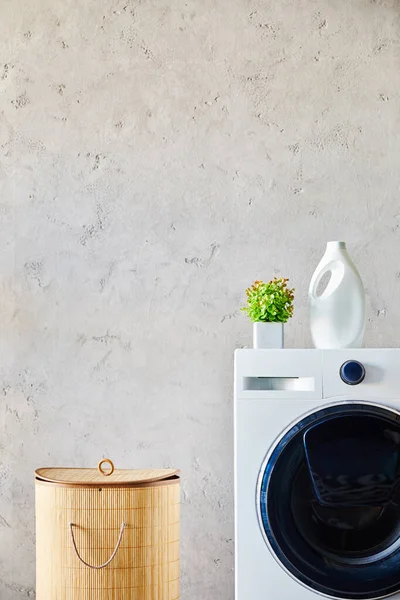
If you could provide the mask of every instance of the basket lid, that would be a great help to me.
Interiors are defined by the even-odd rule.
[[[138,469],[134,470],[124,469],[115,469],[113,462],[109,459],[104,459],[99,462],[97,469],[93,468],[40,468],[35,471],[36,478],[41,481],[52,483],[75,486],[97,486],[101,483],[102,487],[109,486],[116,486],[120,485],[125,486],[146,484],[156,482],[160,482],[178,475],[180,470],[172,469]]]

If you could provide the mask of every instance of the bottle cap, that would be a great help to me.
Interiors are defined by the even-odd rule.
[[[327,249],[333,250],[336,249],[346,249],[346,243],[343,241],[331,241],[327,242]]]

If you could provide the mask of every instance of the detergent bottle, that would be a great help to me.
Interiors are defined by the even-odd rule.
[[[309,290],[310,326],[313,343],[316,348],[332,349],[361,347],[364,335],[366,315],[364,288],[359,274],[347,252],[345,242],[337,241],[332,241],[327,243],[326,251],[312,277]],[[322,279],[328,272],[330,277],[325,290],[317,296],[318,287]]]

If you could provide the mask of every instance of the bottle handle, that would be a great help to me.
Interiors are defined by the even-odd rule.
[[[312,277],[310,282],[309,293],[310,298],[315,301],[323,297],[325,298],[331,295],[335,291],[342,281],[344,274],[344,266],[339,260],[330,260],[319,272],[318,267]],[[331,277],[324,291],[321,295],[317,296],[316,291],[324,275],[329,272],[331,272]],[[340,266],[340,275],[334,280],[335,271],[337,274]]]

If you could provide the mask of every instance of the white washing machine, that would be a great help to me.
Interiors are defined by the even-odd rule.
[[[312,350],[237,350],[235,356],[235,495],[236,543],[236,600],[315,600],[322,597],[362,600],[391,597],[400,600],[400,349]]]

